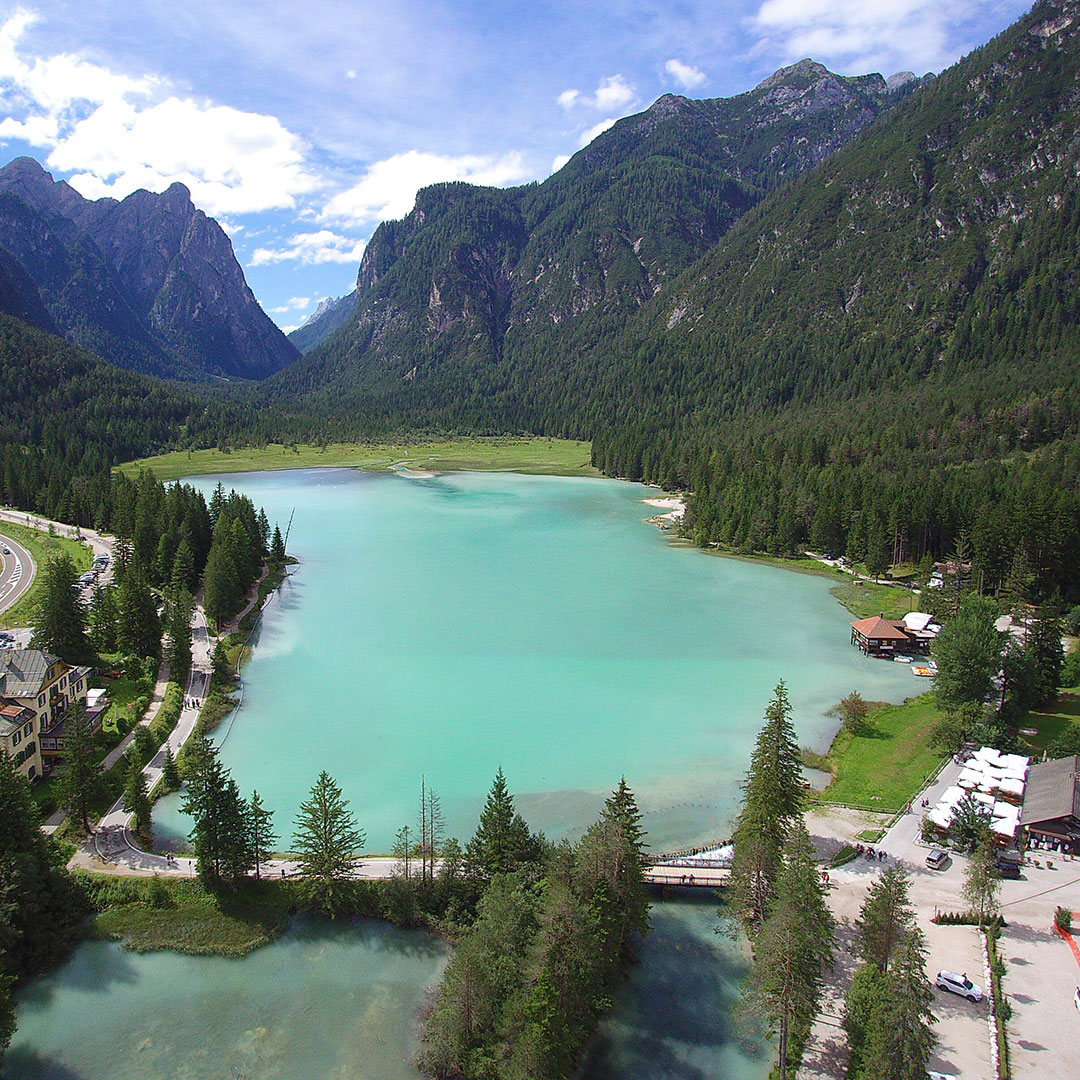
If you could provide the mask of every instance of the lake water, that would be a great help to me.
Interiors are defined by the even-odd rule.
[[[778,680],[788,681],[800,741],[821,748],[832,725],[824,711],[853,688],[868,698],[898,700],[920,689],[906,666],[868,660],[848,645],[850,616],[829,594],[826,580],[718,558],[674,545],[643,519],[656,512],[640,502],[655,491],[612,481],[478,474],[417,478],[333,469],[224,477],[284,526],[295,509],[289,548],[301,564],[264,614],[240,712],[216,733],[222,758],[246,794],[257,787],[287,842],[297,807],[322,768],[340,781],[374,852],[389,850],[395,830],[415,821],[421,771],[441,797],[450,833],[467,841],[496,769],[501,765],[527,821],[555,837],[580,835],[623,774],[637,794],[654,851],[724,837],[764,709]],[[22,994],[11,1076],[122,1080],[127,1077],[415,1077],[408,1065],[419,1007],[442,958],[426,939],[370,927],[356,940],[307,928],[239,962],[123,954],[115,945],[87,944],[66,968]],[[714,897],[700,896],[653,906],[654,929],[588,1064],[589,1080],[761,1080],[769,1071],[766,1056],[738,1040],[729,1021],[743,964],[738,946],[715,935]],[[155,830],[180,838],[189,828],[174,799],[157,804]],[[218,480],[197,480],[208,493]]]

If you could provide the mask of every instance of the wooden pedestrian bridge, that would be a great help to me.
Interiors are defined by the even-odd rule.
[[[649,856],[645,860],[644,879],[647,884],[668,888],[675,887],[716,888],[727,884],[731,871],[731,842],[718,842],[696,848]]]

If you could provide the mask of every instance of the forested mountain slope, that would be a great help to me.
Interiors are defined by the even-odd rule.
[[[544,185],[508,192],[447,185],[420,193],[413,215],[380,228],[362,263],[357,318],[268,389],[290,391],[315,412],[352,397],[358,408],[398,425],[595,436],[596,462],[609,472],[691,487],[698,540],[785,552],[804,542],[852,552],[942,553],[970,540],[987,585],[1002,581],[1021,548],[1045,592],[1077,590],[1080,367],[1078,179],[1080,168],[1080,8],[1075,0],[1047,2],[937,79],[923,84],[811,171],[767,170],[773,149],[739,174],[698,152],[700,146],[654,114],[708,111],[672,98],[610,130],[612,140],[640,138],[657,150],[627,169],[624,187],[602,159],[608,186],[596,191],[587,166],[598,142]],[[672,187],[649,189],[651,172],[670,160]],[[674,273],[695,247],[708,249],[675,281]],[[560,214],[579,194],[581,211],[559,229]],[[646,194],[634,204],[634,176]]]
[[[321,301],[312,316],[296,329],[287,335],[289,341],[303,354],[310,352],[328,338],[332,333],[349,320],[356,307],[357,293],[353,291],[338,298],[327,298]]]
[[[55,182],[34,159],[20,157],[0,170],[0,245],[6,278],[18,284],[17,301],[3,307],[88,348],[119,365],[152,374],[196,380],[211,377],[261,379],[295,359],[297,351],[261,309],[247,285],[228,239],[217,223],[193,207],[187,189],[176,183],[161,195],[139,190],[118,203],[115,199],[86,200],[65,182]]]
[[[609,334],[728,231],[734,222],[769,191],[826,158],[914,88],[915,82],[890,93],[882,77],[841,78],[809,60],[774,74],[754,90],[734,98],[698,101],[667,94],[644,113],[626,118],[602,134],[545,183],[514,189],[486,189],[459,183],[438,185],[420,192],[414,209],[404,220],[382,224],[368,245],[359,271],[357,311],[347,325],[274,383],[284,397],[313,391],[315,407],[370,392],[390,399],[388,407],[410,413],[419,387],[434,384],[452,394],[455,384],[480,403],[501,389],[499,368],[505,359],[538,342],[561,352]]]

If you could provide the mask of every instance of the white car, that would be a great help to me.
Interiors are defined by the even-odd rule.
[[[966,974],[959,974],[942,969],[936,976],[936,985],[940,988],[964,997],[971,1001],[976,1002],[982,1001],[984,997],[984,990],[968,978]]]

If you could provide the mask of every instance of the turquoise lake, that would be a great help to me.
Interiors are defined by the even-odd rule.
[[[262,618],[239,712],[215,733],[223,761],[246,793],[257,787],[287,842],[296,810],[322,768],[339,780],[374,853],[389,850],[395,830],[415,820],[422,772],[441,797],[449,832],[467,841],[496,769],[501,766],[526,820],[554,837],[578,837],[623,774],[637,794],[653,851],[724,838],[762,715],[778,679],[788,684],[800,741],[821,748],[833,727],[825,711],[853,688],[868,698],[896,700],[923,690],[906,666],[867,659],[848,645],[850,614],[828,594],[828,581],[676,547],[644,519],[658,512],[642,503],[655,490],[613,481],[469,473],[423,478],[336,469],[224,476],[284,527],[294,514],[288,550],[301,561]],[[277,943],[241,961],[127,954],[114,944],[84,944],[65,968],[20,993],[20,1026],[4,1071],[17,1079],[125,1080],[129,1077],[410,1080],[420,1012],[444,960],[444,950],[425,936],[370,923],[360,932],[302,923]],[[587,1080],[763,1080],[771,1063],[759,1047],[743,1045],[730,1024],[744,963],[739,947],[715,934],[715,897],[700,895],[652,907],[652,932],[584,1070]],[[189,827],[174,798],[157,805],[155,831],[179,839]],[[209,493],[217,477],[193,481]]]

